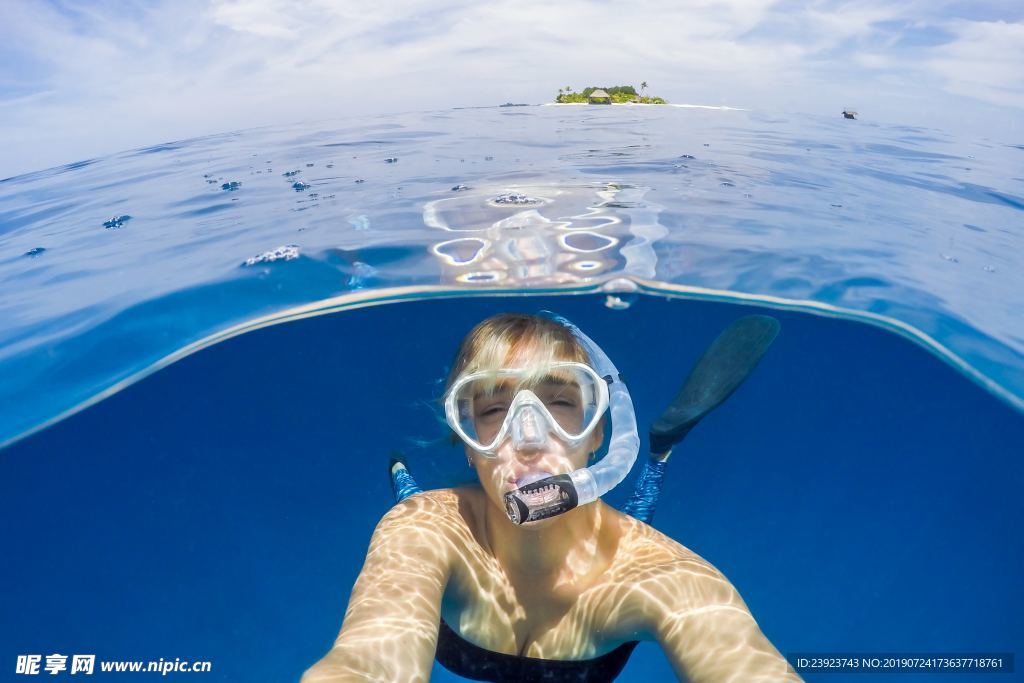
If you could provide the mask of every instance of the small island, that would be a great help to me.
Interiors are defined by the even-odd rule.
[[[642,93],[647,89],[648,85],[645,80],[640,86],[641,93],[639,95],[633,85],[605,87],[590,86],[577,93],[570,85],[559,89],[556,103],[573,104],[668,104],[662,97],[647,96]]]

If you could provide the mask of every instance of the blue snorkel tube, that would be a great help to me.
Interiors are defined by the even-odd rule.
[[[549,312],[542,313],[568,328],[586,350],[592,366],[609,384],[609,410],[612,420],[612,433],[607,454],[593,466],[582,468],[571,473],[549,477],[530,483],[505,494],[506,512],[513,523],[520,524],[556,516],[581,505],[593,502],[623,481],[636,461],[640,445],[633,404],[627,388],[615,366],[599,346],[577,327],[563,317]]]

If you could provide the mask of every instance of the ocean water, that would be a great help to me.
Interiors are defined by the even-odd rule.
[[[594,337],[629,378],[641,430],[662,410],[703,348],[734,318],[753,311],[774,315],[783,323],[779,339],[745,386],[695,430],[672,458],[655,526],[720,567],[738,588],[765,633],[781,652],[1020,652],[1024,643],[1021,609],[1024,364],[1021,145],[1008,141],[955,139],[940,131],[831,118],[696,108],[520,107],[460,110],[256,130],[161,145],[0,181],[0,454],[0,538],[7,547],[0,635],[6,667],[21,653],[93,653],[107,659],[212,660],[211,680],[293,680],[331,646],[374,524],[392,503],[385,470],[389,451],[403,449],[422,485],[438,488],[469,480],[460,450],[443,445],[434,401],[458,340],[479,319],[501,310],[557,310]],[[671,670],[655,645],[640,646],[619,680],[671,680]],[[605,498],[623,504],[633,478]],[[435,681],[455,678],[436,666]]]

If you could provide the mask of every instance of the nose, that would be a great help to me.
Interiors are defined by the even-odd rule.
[[[543,417],[535,407],[527,406],[520,410],[512,425],[512,444],[518,451],[534,451],[543,447],[547,440],[547,425]]]

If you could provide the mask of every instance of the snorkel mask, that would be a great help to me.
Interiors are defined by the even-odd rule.
[[[472,448],[485,457],[496,457],[500,447],[509,438],[517,450],[543,449],[550,438],[557,438],[572,450],[590,437],[606,410],[610,407],[613,430],[607,455],[593,466],[565,474],[536,478],[529,475],[517,482],[517,488],[505,494],[506,511],[511,521],[521,524],[562,514],[580,505],[592,502],[616,486],[625,478],[635,461],[639,448],[639,439],[632,402],[627,389],[615,366],[594,342],[565,318],[548,313],[551,318],[568,328],[587,351],[592,366],[569,361],[553,363],[540,374],[527,368],[509,368],[463,375],[454,382],[445,397],[446,418],[453,430]]]

